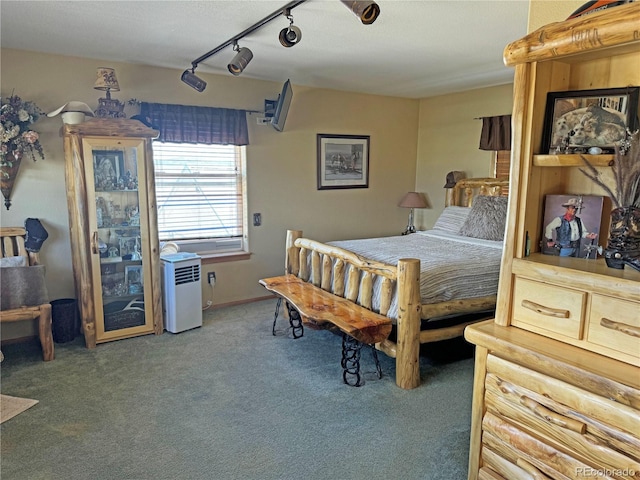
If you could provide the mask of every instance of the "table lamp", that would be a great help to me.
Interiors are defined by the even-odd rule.
[[[116,99],[112,99],[110,92],[113,91],[119,91],[120,89],[114,68],[100,67],[97,70],[97,79],[94,85],[94,89],[101,90],[106,92],[106,98],[99,98],[99,106],[95,113],[97,117],[110,118],[124,118],[124,103],[123,103]]]
[[[410,208],[408,223],[406,230],[401,234],[404,235],[415,233],[414,218],[414,208],[427,208],[427,202],[421,194],[417,192],[408,192],[402,199],[399,203],[398,206],[406,208]]]

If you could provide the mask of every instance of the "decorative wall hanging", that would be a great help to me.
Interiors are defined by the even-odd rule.
[[[369,172],[369,136],[317,134],[317,172],[318,190],[329,189],[368,188]]]
[[[15,180],[17,176],[22,158],[25,154],[30,156],[32,160],[36,162],[36,153],[40,158],[44,159],[43,149],[39,141],[39,134],[29,127],[44,113],[35,103],[23,100],[15,94],[1,100],[0,109],[1,126],[0,171],[0,185],[5,205],[8,211],[11,205],[10,199]]]

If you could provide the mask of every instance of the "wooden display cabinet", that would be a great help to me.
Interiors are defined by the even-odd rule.
[[[607,195],[579,170],[584,164],[579,154],[552,155],[542,144],[547,93],[640,86],[640,3],[631,3],[544,27],[505,47],[505,64],[515,67],[513,122],[513,139],[509,212],[495,320],[466,328],[465,337],[477,346],[472,423],[469,478],[546,478],[561,479],[608,475],[604,478],[640,478],[640,320],[640,273],[627,266],[623,271],[607,267],[604,259],[569,258],[541,254],[545,195]],[[610,175],[612,155],[589,155],[589,159],[605,175]],[[601,231],[600,242],[605,245],[608,231]]]
[[[95,119],[75,125],[64,124],[63,129],[66,164],[66,180],[74,275],[86,346],[92,349],[98,343],[151,333],[162,334],[163,327],[155,186],[151,141],[158,133],[135,120]]]

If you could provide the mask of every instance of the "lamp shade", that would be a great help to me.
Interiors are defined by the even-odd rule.
[[[103,67],[99,67],[97,70],[97,77],[96,81],[94,85],[94,89],[106,91],[118,91],[120,90],[117,78],[116,79],[115,69]]]
[[[427,202],[420,193],[416,192],[408,192],[402,199],[397,206],[408,208],[427,208]]]

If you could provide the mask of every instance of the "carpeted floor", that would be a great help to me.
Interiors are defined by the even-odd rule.
[[[303,338],[295,340],[287,336],[287,321],[280,315],[277,337],[270,334],[275,300],[206,311],[203,328],[181,333],[140,337],[100,345],[87,351],[80,336],[70,343],[56,344],[56,360],[44,363],[37,344],[3,346],[2,394],[38,399],[39,403],[1,426],[1,478],[18,480],[57,479],[127,480],[202,479],[227,480],[312,479],[397,479],[459,480],[466,477],[473,373],[472,350],[462,339],[431,346],[421,355],[422,386],[409,391],[399,389],[394,382],[395,361],[379,353],[384,376],[377,380],[371,353],[363,351],[362,363],[367,383],[359,389],[342,384],[340,362],[340,338],[325,331],[306,330]]]

